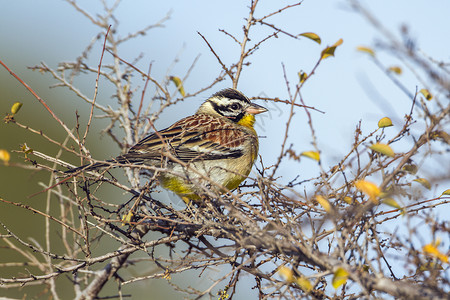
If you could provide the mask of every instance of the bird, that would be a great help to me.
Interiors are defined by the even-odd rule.
[[[256,160],[259,148],[259,138],[254,128],[255,120],[255,115],[269,111],[264,107],[253,103],[241,92],[233,88],[229,88],[218,91],[201,104],[196,113],[180,120],[165,129],[152,133],[130,148],[128,152],[104,163],[98,163],[86,165],[68,170],[64,173],[95,170],[113,165],[112,163],[155,166],[167,171],[158,171],[157,178],[162,187],[175,193],[187,203],[201,200],[206,190],[213,190],[221,194],[235,189],[247,178]]]

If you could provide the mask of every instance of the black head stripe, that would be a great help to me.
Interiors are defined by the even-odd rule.
[[[238,122],[245,114],[245,112],[243,111],[238,112],[231,109],[229,106],[225,105],[220,105],[213,101],[210,101],[215,111],[217,112],[221,115],[235,122]]]
[[[226,89],[224,89],[211,96],[214,97],[222,97],[231,99],[235,99],[240,100],[245,102],[250,103],[250,100],[244,95],[240,92],[234,89],[230,88]]]

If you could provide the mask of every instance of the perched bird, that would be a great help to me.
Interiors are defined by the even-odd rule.
[[[202,104],[194,115],[182,119],[167,128],[152,134],[148,136],[129,149],[128,153],[120,156],[110,162],[153,166],[165,168],[168,172],[159,172],[158,179],[163,187],[176,193],[186,202],[199,200],[207,187],[222,193],[237,188],[242,181],[248,176],[257,157],[259,147],[257,134],[254,128],[256,114],[267,112],[266,108],[250,102],[248,98],[237,90],[229,88],[215,93]],[[65,173],[71,173],[81,170],[92,170],[112,165],[105,163],[97,163],[69,170]]]

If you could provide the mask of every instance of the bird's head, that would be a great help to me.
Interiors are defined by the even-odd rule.
[[[221,116],[225,117],[234,122],[244,126],[251,127],[253,126],[255,120],[254,115],[268,111],[267,109],[259,105],[252,103],[247,97],[237,90],[229,88],[220,91],[214,94],[203,103],[198,110],[197,113],[202,113]]]

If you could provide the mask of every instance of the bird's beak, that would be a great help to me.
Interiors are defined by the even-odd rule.
[[[266,108],[256,104],[252,103],[251,104],[251,105],[246,108],[246,112],[250,114],[256,115],[257,114],[263,113],[269,111]]]

